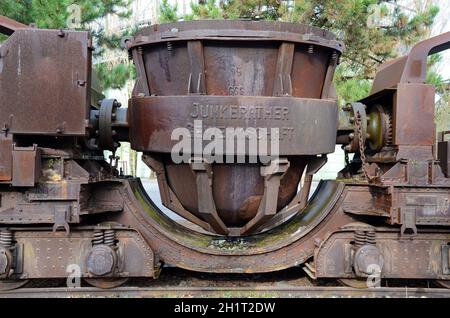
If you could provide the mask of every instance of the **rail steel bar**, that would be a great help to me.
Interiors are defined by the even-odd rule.
[[[167,297],[171,298],[186,297],[228,297],[271,298],[276,297],[295,298],[299,297],[304,298],[327,298],[331,297],[336,298],[360,297],[369,298],[416,298],[420,297],[435,298],[450,298],[450,290],[437,288],[418,288],[396,287],[386,287],[366,289],[356,289],[348,287],[292,287],[288,286],[284,287],[262,286],[256,288],[250,287],[174,287],[169,287],[146,288],[124,287],[105,290],[91,287],[73,288],[28,288],[5,292],[0,292],[0,298],[64,298],[81,297],[85,298],[96,297],[106,298],[129,297],[145,298],[158,297]]]

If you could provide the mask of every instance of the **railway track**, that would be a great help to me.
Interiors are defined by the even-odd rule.
[[[426,281],[391,281],[388,287],[384,281],[379,288],[358,289],[349,287],[339,286],[336,280],[312,281],[299,268],[286,270],[275,273],[246,275],[240,274],[229,274],[219,275],[192,272],[166,266],[157,280],[149,279],[131,279],[123,286],[112,289],[102,289],[88,286],[85,282],[81,280],[81,287],[73,288],[68,288],[65,280],[42,280],[32,281],[22,288],[8,291],[0,291],[0,298],[149,298],[153,297],[176,298],[272,298],[276,297],[293,298],[347,298],[351,297],[360,298],[416,298],[420,297],[435,298],[450,298],[450,289],[438,288]]]
[[[450,290],[435,288],[386,287],[367,289],[356,289],[348,287],[273,287],[261,286],[257,288],[247,287],[231,287],[227,288],[221,287],[169,287],[165,288],[161,287],[152,288],[134,287],[124,287],[108,290],[100,289],[91,287],[71,288],[28,288],[7,292],[0,292],[0,298],[110,298],[144,298],[151,297],[188,298],[197,297],[201,298],[218,297],[267,298],[277,297],[294,298],[346,298],[350,297],[363,298],[450,298]]]

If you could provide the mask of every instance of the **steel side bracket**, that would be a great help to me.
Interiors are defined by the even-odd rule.
[[[213,175],[211,165],[202,159],[194,158],[190,161],[190,165],[195,177],[197,186],[198,206],[199,212],[203,217],[211,226],[216,233],[224,235],[228,235],[229,230],[220,218],[217,212],[213,196],[212,183]]]
[[[261,226],[265,224],[266,221],[274,216],[277,212],[278,194],[281,180],[288,169],[290,164],[287,158],[279,158],[281,159],[272,160],[268,166],[261,167],[261,174],[264,178],[264,193],[259,206],[256,216],[245,225],[241,230],[241,235],[257,229]]]
[[[198,225],[207,231],[214,232],[210,225],[204,221],[200,219],[185,209],[175,194],[171,189],[167,181],[165,168],[161,161],[148,155],[144,154],[143,157],[143,161],[156,173],[158,184],[160,191],[161,200],[164,206],[165,206],[174,212],[193,223]]]
[[[404,236],[410,235],[411,236],[416,236],[417,234],[416,219],[416,208],[414,207],[410,207],[406,208],[402,208],[400,212],[401,212],[401,220],[402,224],[401,229],[401,235]],[[409,231],[410,233],[407,232]]]

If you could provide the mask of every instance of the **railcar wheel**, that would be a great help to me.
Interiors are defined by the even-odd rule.
[[[338,282],[344,286],[345,286],[358,289],[363,289],[368,288],[366,279],[355,279],[341,278],[343,279],[338,279]]]
[[[30,280],[0,280],[0,291],[7,291],[17,289],[22,287],[26,285],[29,281]]]
[[[440,287],[448,289],[450,289],[450,280],[436,280],[435,283],[437,285]]]
[[[128,281],[128,278],[85,278],[84,280],[91,286],[103,289],[110,289],[118,287],[122,285]]]

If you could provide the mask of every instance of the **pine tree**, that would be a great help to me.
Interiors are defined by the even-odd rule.
[[[339,98],[341,103],[357,100],[366,96],[369,92],[377,69],[381,63],[398,56],[401,47],[408,47],[427,36],[439,9],[429,2],[416,10],[415,14],[396,4],[395,0],[386,1],[372,0],[293,0],[289,1],[269,0],[207,0],[191,4],[192,14],[181,18],[176,15],[176,8],[167,5],[165,15],[171,17],[171,21],[175,21],[180,18],[187,20],[198,19],[236,19],[240,18],[272,20],[301,23],[316,26],[333,32],[344,42],[346,49],[341,59],[341,63],[336,72],[335,81]],[[440,80],[438,76],[431,72],[428,79],[434,83]]]

